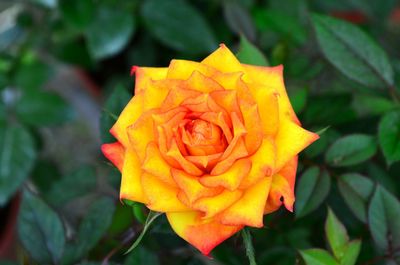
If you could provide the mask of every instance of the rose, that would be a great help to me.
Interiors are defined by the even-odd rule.
[[[283,81],[282,66],[272,67],[261,67],[241,64],[226,46],[222,46],[200,63],[181,60],[172,60],[168,68],[132,67],[136,76],[135,95],[125,108],[110,131],[119,142],[102,145],[103,154],[122,172],[120,198],[145,203],[149,209],[166,213],[169,222],[176,233],[206,255],[217,245],[245,226],[263,227],[263,215],[275,211],[283,204],[289,211],[293,211],[295,177],[297,166],[297,154],[319,137],[302,128],[290,104]]]

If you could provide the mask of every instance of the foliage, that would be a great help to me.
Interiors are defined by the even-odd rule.
[[[29,260],[29,264],[112,264],[249,264],[246,254],[259,265],[400,264],[400,54],[398,49],[400,41],[399,3],[393,0],[369,1],[279,0],[129,0],[32,0],[0,3],[6,15],[15,22],[0,28],[0,210],[19,193],[23,195],[18,221],[18,237],[24,250],[18,260]],[[156,219],[141,204],[118,201],[119,174],[100,157],[99,143],[113,141],[108,131],[134,92],[129,73],[131,65],[166,66],[172,58],[199,60],[217,47],[219,43],[224,43],[237,53],[239,59],[244,63],[273,66],[283,64],[286,85],[290,99],[304,127],[316,132],[321,130],[321,138],[300,155],[296,187],[296,201],[294,214],[283,209],[264,218],[265,228],[243,231],[244,242],[239,236],[229,239],[212,252],[213,260],[203,257],[174,234],[163,216]],[[52,82],[64,67],[80,69],[101,88],[101,106],[100,129],[94,140],[96,148],[87,150],[80,139],[68,147],[76,153],[65,153],[65,134],[49,141],[48,132],[68,131],[71,125],[80,137],[81,128],[77,121],[83,118],[71,99],[51,87],[64,85]],[[143,239],[129,255],[123,255],[138,238]],[[92,160],[76,162],[83,152],[89,152]],[[49,155],[49,146],[56,146],[58,156]],[[145,221],[148,214],[153,222],[151,226]],[[96,117],[86,118],[86,124]],[[11,260],[0,264],[15,264]]]

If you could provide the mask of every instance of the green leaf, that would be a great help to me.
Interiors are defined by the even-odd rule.
[[[337,260],[341,260],[344,257],[346,248],[349,241],[349,238],[345,226],[341,223],[332,210],[328,207],[328,215],[325,224],[325,231],[328,242],[333,253]]]
[[[240,41],[240,47],[238,53],[237,52],[237,57],[241,63],[254,65],[263,66],[268,66],[269,64],[266,58],[262,52],[255,46],[251,43],[242,35]]]
[[[156,212],[150,210],[149,214],[148,215],[142,231],[138,237],[131,246],[125,253],[126,254],[130,252],[136,248],[139,244],[143,238],[145,234],[150,227],[153,222],[160,216],[164,213]]]
[[[96,189],[96,174],[94,168],[87,166],[85,166],[63,177],[52,185],[51,188],[45,195],[46,200],[52,205],[59,207],[65,204],[78,197],[86,195],[90,192]]]
[[[378,185],[371,200],[368,211],[368,221],[373,240],[381,251],[389,251],[390,253],[394,250],[400,248],[400,203],[398,199],[387,191],[382,187]]]
[[[254,247],[253,248],[252,238],[250,233],[248,229],[245,228],[241,231],[243,239],[245,248],[246,250],[246,254],[249,260],[249,265],[257,265],[255,258]]]
[[[306,265],[339,265],[339,264],[326,250],[320,249],[307,249],[309,250],[300,251],[300,253]]]
[[[395,162],[400,160],[400,111],[396,111],[388,113],[384,116],[382,118],[379,124],[378,135],[379,143],[387,162],[389,165]]]
[[[31,2],[36,3],[48,8],[52,8],[56,7],[57,3],[57,0],[31,0]]]
[[[0,123],[0,207],[6,204],[9,199],[16,191],[28,176],[33,167],[36,156],[36,153],[34,141],[32,137],[28,131],[22,127],[15,125]]]
[[[24,191],[23,200],[19,214],[18,227],[19,238],[24,246],[32,257],[35,260],[41,264],[58,264],[62,256],[65,243],[65,238],[63,225],[58,215],[47,205],[39,198],[27,191]]]
[[[320,138],[309,146],[305,151],[306,155],[310,157],[315,157],[325,151],[329,145],[340,137],[340,134],[336,131],[330,127],[329,127],[330,128],[320,135]],[[312,128],[312,130],[310,131],[319,132],[328,127],[316,127],[317,128]]]
[[[254,14],[256,25],[260,32],[270,31],[270,30],[274,31],[282,36],[283,38],[293,42],[298,45],[304,44],[307,40],[307,32],[305,28],[296,17],[290,15],[280,10],[264,9],[258,9]]]
[[[18,263],[12,261],[8,261],[2,260],[1,262],[0,260],[0,265],[18,265]]]
[[[367,95],[359,93],[355,93],[354,95],[354,99],[353,104],[357,112],[360,116],[381,115],[391,110],[395,109],[396,105],[395,102],[392,101],[387,98],[379,96],[373,95]]]
[[[95,10],[95,6],[93,0],[59,0],[59,8],[64,19],[67,23],[74,27],[78,29],[85,29],[89,25],[92,20]]]
[[[92,56],[96,59],[103,59],[119,53],[128,43],[134,33],[135,27],[135,21],[133,20],[133,16],[129,11],[112,7],[104,6],[98,8],[92,22],[85,32],[89,50]]]
[[[296,113],[298,114],[299,113],[303,110],[306,105],[308,93],[308,89],[305,87],[302,88],[298,88],[294,90],[288,90],[290,101],[295,112]]]
[[[304,216],[318,208],[323,202],[326,198],[329,193],[331,182],[329,174],[325,171],[321,171],[318,167],[312,167],[305,171],[300,178],[299,182],[296,189],[296,193],[295,212],[296,218],[300,218]]]
[[[133,249],[126,258],[123,264],[126,265],[139,264],[158,265],[161,263],[160,262],[155,252],[150,251],[142,246]]]
[[[23,89],[23,90],[30,89],[33,91],[40,89],[49,79],[51,77],[52,71],[49,66],[37,60],[25,62],[18,67],[14,77],[14,81],[17,87]]]
[[[115,139],[110,135],[109,131],[116,121],[116,119],[120,114],[131,98],[132,97],[122,85],[117,85],[108,98],[103,108],[100,119],[101,136],[102,142],[107,143],[115,141]]]
[[[367,222],[367,208],[369,199],[373,192],[374,185],[372,181],[366,177],[359,174],[354,173],[350,173],[339,176],[338,183],[339,190],[346,203],[355,216],[360,220],[365,223]]]
[[[225,19],[232,32],[236,33],[237,35],[244,36],[249,39],[253,41],[256,39],[256,31],[251,17],[247,9],[239,3],[235,1],[223,1],[223,11]]]
[[[67,245],[66,252],[63,259],[63,264],[70,264],[74,263],[80,259],[88,253],[92,248],[96,246],[108,229],[112,222],[113,215],[115,210],[115,205],[114,201],[107,197],[103,197],[91,205],[87,213],[81,222],[78,231],[77,240]]]
[[[375,154],[377,150],[377,146],[375,138],[371,136],[362,134],[354,134],[343,137],[339,139],[330,146],[325,155],[325,160],[329,165],[339,167],[352,166],[363,162],[371,158]]]
[[[357,259],[361,249],[361,240],[354,240],[352,241],[351,241],[347,244],[346,249],[343,256],[340,261],[340,264],[343,265],[352,265],[356,264]]]
[[[39,126],[59,125],[71,119],[73,115],[72,109],[70,107],[60,96],[52,92],[32,90],[24,91],[21,97],[16,106],[16,113],[19,119],[23,122],[30,125]]]
[[[161,0],[147,0],[142,4],[141,14],[150,33],[161,42],[166,45],[179,51],[195,54],[209,52],[213,50],[217,47],[217,42],[213,33],[210,27],[199,11],[191,6],[187,1],[181,0],[171,0],[167,1]]]
[[[312,19],[315,30],[318,43],[325,57],[340,71],[349,78],[354,80],[364,85],[372,87],[386,87],[393,86],[394,79],[393,69],[383,49],[365,33],[357,27],[348,22],[327,16],[313,14]]]

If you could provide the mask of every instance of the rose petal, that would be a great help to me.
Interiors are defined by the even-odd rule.
[[[114,142],[116,143],[104,144],[100,147],[105,157],[108,159],[121,171],[123,166],[125,154],[125,149],[122,144],[118,142]]]
[[[221,44],[219,48],[211,54],[204,59],[201,63],[201,64],[205,65],[210,66],[224,73],[237,72],[244,72],[244,69],[240,63],[230,50],[223,44]]]
[[[274,171],[275,165],[275,161],[276,157],[275,156],[276,150],[274,142],[270,137],[267,137],[262,140],[262,143],[257,151],[249,158],[252,163],[251,171],[243,178],[241,183],[239,187],[241,189],[246,189],[256,183],[261,179],[267,176],[271,176]]]
[[[217,163],[211,172],[211,175],[219,175],[223,173],[229,169],[236,160],[247,156],[248,154],[243,138],[239,138],[233,149],[230,154],[227,158]]]
[[[181,170],[172,169],[172,174],[175,181],[179,187],[185,194],[188,200],[189,204],[191,204],[200,198],[214,196],[221,193],[223,190],[223,188],[211,188],[203,186],[198,180],[198,178],[191,175]]]
[[[164,83],[162,84],[170,87],[170,90],[162,105],[160,109],[161,112],[165,112],[169,110],[177,107],[181,105],[181,104],[185,99],[199,96],[201,93],[197,91],[188,89],[185,87],[183,81],[179,80],[166,80],[161,83]]]
[[[219,175],[209,175],[203,176],[199,179],[200,183],[207,187],[217,187],[221,186],[231,191],[236,190],[240,184],[243,178],[250,172],[251,166],[251,161],[245,158],[245,159],[236,160],[230,168],[225,172]]]
[[[183,170],[190,174],[194,176],[200,176],[204,173],[192,163],[184,158],[179,149],[174,138],[172,141],[171,147],[166,154],[169,157],[175,160]]]
[[[178,60],[174,59],[176,60],[171,60],[168,70],[167,78],[170,79],[175,79],[186,80],[190,78],[192,74],[196,71],[202,74],[207,77],[211,77],[212,76],[218,72],[215,68],[196,62],[184,60]]]
[[[240,105],[241,112],[246,130],[247,132],[245,136],[244,135],[245,144],[249,154],[250,155],[257,151],[261,144],[263,139],[263,133],[262,124],[263,124],[258,111],[258,107],[256,104],[252,105],[246,103],[246,102],[242,101]]]
[[[270,194],[267,201],[265,208],[265,213],[270,213],[276,211],[283,203],[287,209],[292,212],[293,210],[293,205],[295,200],[294,187],[294,182],[297,169],[297,156],[289,161],[281,170],[281,171],[273,176],[273,180],[272,182]],[[283,197],[283,201],[282,203],[282,199]]]
[[[151,210],[160,212],[181,211],[187,211],[191,209],[182,203],[177,197],[177,193],[179,192],[178,188],[171,186],[160,180],[157,177],[145,172],[141,176],[141,183],[143,190],[145,194],[148,199],[147,206]]]
[[[142,172],[141,168],[140,161],[134,150],[128,149],[125,154],[124,164],[122,170],[121,184],[120,191],[120,199],[128,199],[132,201],[135,201],[144,203],[148,203],[148,199],[144,193],[142,188],[141,181],[141,176]]]
[[[154,122],[152,116],[158,111],[153,109],[144,113],[142,116],[137,119],[135,123],[127,128],[127,132],[130,142],[130,144],[134,150],[135,150],[139,157],[140,161],[144,161],[147,146],[149,142],[155,141],[155,137]]]
[[[205,170],[205,171],[209,172],[215,165],[220,159],[222,157],[223,153],[221,152],[222,153],[211,154],[213,155],[197,156],[185,156],[185,158],[189,161],[193,163],[198,167]]]
[[[246,190],[241,198],[235,203],[227,209],[220,214],[217,218],[221,221],[222,224],[233,225],[245,225],[255,227],[263,227],[263,219],[264,209],[270,188],[272,177],[266,177],[261,180],[256,184]]]
[[[179,213],[166,213],[169,222],[174,231],[182,238],[187,241],[201,251],[204,255],[208,255],[211,251],[214,248],[228,238],[240,230],[244,226],[229,226],[223,225],[211,219],[207,220],[201,219],[199,212],[183,212]]]
[[[286,116],[291,117],[289,118],[300,126],[300,123],[295,113],[287,95],[286,89],[284,84],[283,73],[283,66],[281,65],[274,67],[266,67],[247,65],[243,65],[251,80],[257,84],[262,84],[277,91],[279,95],[279,104],[280,114]]]
[[[277,150],[276,151],[276,170],[279,170],[301,151],[320,137],[316,134],[308,131],[304,129],[292,121],[286,118],[281,120],[279,130],[276,136],[275,142]]]
[[[163,159],[157,146],[154,142],[150,142],[147,146],[146,151],[146,155],[144,161],[142,165],[142,169],[151,174],[157,177],[162,181],[171,186],[176,187],[177,185],[172,177],[171,170],[171,166]]]
[[[220,90],[224,90],[224,88],[217,82],[211,78],[208,77],[204,75],[198,71],[193,71],[193,72],[187,81],[186,81],[190,89],[198,91],[202,93],[209,93],[213,91]]]
[[[205,213],[205,214],[202,218],[206,219],[213,217],[227,208],[241,198],[243,192],[239,190],[232,191],[224,190],[223,192],[215,196],[211,197],[207,197],[201,198],[194,202],[192,206],[196,209]]]
[[[128,147],[129,141],[127,130],[128,127],[135,123],[138,118],[142,115],[143,111],[143,93],[138,93],[132,98],[121,113],[117,121],[110,130],[111,134],[125,147]]]
[[[161,80],[166,78],[167,76],[168,68],[147,67],[143,67],[133,66],[131,72],[131,76],[134,72],[135,74],[135,94],[137,94],[141,91],[146,89],[147,85],[150,80]]]
[[[279,99],[278,93],[273,89],[268,88],[264,86],[255,84],[249,84],[248,87],[257,102],[258,108],[258,113],[260,114],[261,122],[262,127],[264,135],[268,135],[275,136],[278,130],[280,118]]]

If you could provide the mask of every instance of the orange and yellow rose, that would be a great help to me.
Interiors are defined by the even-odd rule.
[[[135,95],[127,105],[110,131],[119,141],[101,146],[103,153],[122,173],[120,198],[144,203],[151,210],[166,213],[169,222],[176,233],[206,255],[216,246],[245,226],[263,227],[263,216],[276,210],[283,204],[289,211],[293,211],[295,177],[297,165],[297,154],[319,137],[317,135],[302,128],[291,105],[286,92],[283,79],[283,67],[261,67],[241,64],[226,46],[221,45],[219,49],[200,62],[172,60],[168,68],[132,67],[136,76]]]

